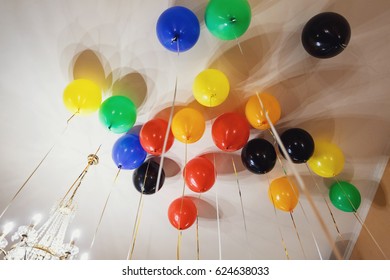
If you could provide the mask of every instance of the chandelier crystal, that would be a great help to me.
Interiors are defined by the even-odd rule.
[[[53,207],[50,213],[49,217],[43,225],[37,228],[40,219],[39,215],[33,218],[33,222],[29,225],[19,226],[16,232],[12,235],[11,240],[13,244],[7,251],[8,242],[5,237],[11,230],[13,225],[9,223],[4,228],[3,233],[0,233],[0,252],[4,254],[4,260],[73,260],[79,252],[79,248],[75,244],[77,234],[73,234],[70,243],[64,243],[66,234],[69,226],[76,212],[76,206],[74,202],[74,198],[90,166],[98,164],[98,158],[95,153],[88,156],[88,164],[72,185],[62,200]],[[68,195],[74,187],[74,189],[69,198]]]

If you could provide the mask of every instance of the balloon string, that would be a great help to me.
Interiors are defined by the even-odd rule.
[[[140,194],[140,198],[138,204],[138,205],[135,222],[134,223],[132,237],[131,247],[130,248],[127,256],[127,260],[132,260],[134,250],[138,231],[140,222],[140,218],[142,214],[143,204],[143,193]]]
[[[310,223],[305,211],[304,210],[304,209],[300,201],[299,200],[299,204],[302,210],[306,221],[309,226],[312,237],[316,247],[317,253],[319,254],[320,260],[324,260],[323,259],[318,243],[318,242],[315,236]]]
[[[182,239],[182,230],[178,230],[177,246],[176,257],[177,260],[180,260],[181,245]]]
[[[40,167],[60,140],[60,139],[65,133],[68,127],[68,125],[66,125],[66,126],[61,133],[58,140],[52,145],[38,164],[24,182],[12,198],[4,209],[0,215],[0,219],[2,218],[14,201],[18,196],[21,191],[22,191],[29,181]]]
[[[112,185],[110,189],[109,193],[107,197],[103,208],[96,228],[91,242],[89,250],[90,250],[93,248],[97,234],[100,228],[101,223],[106,209],[107,205],[111,195],[112,191],[113,190],[118,177],[121,170],[121,168],[118,168],[118,171],[115,177]]]
[[[176,75],[174,90],[174,94],[171,106],[169,119],[168,122],[167,129],[165,134],[163,146],[160,163],[158,173],[157,179],[156,186],[160,186],[159,185],[161,178],[164,160],[166,152],[166,149],[168,141],[169,133],[171,129],[171,125],[173,117],[174,110],[177,93],[177,87],[178,79]],[[156,187],[155,193],[157,193],[158,189],[158,187]]]
[[[183,180],[182,196],[179,214],[180,216],[178,223],[178,227],[177,228],[179,232],[178,234],[177,247],[177,257],[178,261],[180,259],[181,241],[181,237],[182,233],[181,228],[181,219],[183,204],[184,200],[185,188],[185,180]],[[187,142],[186,140],[185,147],[184,168],[183,175],[185,179],[186,175],[186,170],[185,166],[187,165],[187,153],[188,155],[187,146]]]
[[[378,243],[370,231],[361,218],[357,213],[358,212],[353,212],[353,213],[359,222],[367,232],[375,244],[376,246],[379,250],[385,259],[386,260],[388,260],[388,258],[387,256],[379,245]]]
[[[196,222],[196,238],[197,254],[197,260],[200,260],[200,250],[199,233],[199,216],[197,213]]]
[[[345,191],[337,178],[335,178],[336,181],[338,185],[351,205],[354,211],[353,213],[356,218],[361,225],[366,231],[369,235],[372,240],[378,249],[386,260],[388,259],[387,255],[386,255],[373,235],[366,225],[363,220],[357,212],[357,210],[354,205],[350,199],[348,195]]]
[[[147,176],[150,164],[151,161],[149,159],[147,166],[145,173],[145,174],[142,187],[141,190],[141,194],[138,206],[136,217],[133,229],[132,238],[131,252],[128,255],[128,259],[131,260],[135,247],[136,240],[140,223],[142,215],[143,205],[143,199],[144,187],[146,183]],[[156,187],[157,189],[157,184]]]
[[[196,239],[197,255],[197,260],[200,260],[200,249],[199,232],[199,211],[197,211],[196,222]],[[199,202],[201,198],[201,194],[200,192],[198,199]]]
[[[240,201],[242,215],[243,219],[245,234],[246,241],[248,248],[248,252],[251,256],[250,246],[248,236],[246,220],[245,215],[243,203],[242,196],[238,175],[235,163],[233,157],[232,158],[231,157],[232,161],[233,168],[235,175]]]
[[[233,157],[232,156],[232,161],[233,169],[234,171],[237,184],[237,186],[239,194],[240,201],[243,219],[244,227],[246,233],[247,230],[245,215],[244,208],[243,206],[242,195],[240,186],[237,172],[235,164]]]
[[[284,240],[283,236],[279,223],[279,221],[275,205],[273,196],[271,193],[271,198],[274,211],[276,221],[278,229],[281,239],[282,246],[283,246],[287,261],[288,260],[290,260],[290,259],[287,248],[286,244]],[[270,186],[270,180],[267,173],[266,173],[268,181],[268,185]]]
[[[315,236],[309,220],[303,206],[300,201],[299,198],[299,193],[296,193],[294,188],[291,186],[293,185],[291,181],[281,160],[279,155],[277,155],[277,158],[280,165],[283,171],[283,172],[287,179],[298,201],[300,208],[302,211],[304,215],[306,223],[308,224],[309,228],[310,231],[318,253],[321,260],[323,259],[319,247],[317,240],[317,239]],[[274,137],[273,133],[270,130],[271,135]],[[274,146],[276,143],[275,141]]]
[[[242,56],[245,57],[245,56],[241,47],[241,45],[239,39],[238,40],[237,36],[235,36],[236,42]]]
[[[292,222],[293,223],[296,234],[299,241],[300,246],[303,254],[304,258],[307,259],[302,243],[300,236],[298,232],[297,227],[295,221],[293,217],[292,211],[290,211],[290,215]]]
[[[329,204],[324,195],[323,195],[317,182],[307,163],[305,163],[306,166],[309,172],[314,183],[321,195],[324,201],[325,202],[332,219],[333,223],[338,234],[338,235],[343,242],[344,240],[344,239],[339,229],[337,224],[333,213],[329,205]]]
[[[217,224],[218,245],[219,260],[222,260],[222,256],[221,241],[221,232],[220,225],[219,208],[218,193],[218,189],[216,185],[215,188],[215,194],[216,206]],[[215,153],[213,153],[213,160],[215,173],[215,177],[217,177],[217,173],[216,162]]]
[[[188,156],[188,145],[186,140],[185,147],[185,153],[184,164],[184,168],[183,175],[185,179],[186,177],[186,168],[185,168],[187,164]],[[182,197],[183,198],[185,193],[185,189],[186,183],[185,185],[185,180],[183,180]],[[180,212],[181,214],[182,209],[181,207]]]
[[[219,213],[219,209],[218,192],[218,188],[219,187],[215,186],[215,195],[216,207],[217,223],[217,227],[218,245],[218,252],[219,260],[222,260],[222,254],[221,237],[220,218]],[[213,152],[213,162],[214,166],[215,178],[217,178],[216,156]],[[213,120],[211,117],[210,120],[211,128],[213,125]],[[211,99],[210,101],[210,108],[211,106]]]
[[[72,116],[67,119],[67,126],[73,118],[78,114],[79,114],[80,109],[78,109],[73,115],[70,115]]]
[[[316,217],[320,223],[322,229],[326,237],[328,242],[332,247],[333,252],[334,252],[337,259],[342,259],[341,253],[337,247],[336,247],[331,234],[322,217],[318,209],[315,204],[311,195],[308,191],[300,175],[296,169],[280,138],[280,137],[275,128],[270,118],[269,117],[268,113],[264,108],[263,104],[259,96],[258,92],[256,92],[257,97],[261,106],[261,108],[275,137],[275,139],[278,143],[290,166],[293,174],[295,176],[300,187],[303,191]]]

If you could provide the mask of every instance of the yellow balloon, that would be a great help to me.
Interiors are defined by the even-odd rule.
[[[345,161],[344,155],[340,148],[336,145],[332,143],[324,141],[315,141],[315,147],[314,152],[310,159],[307,162],[311,170],[316,174],[322,177],[328,178],[333,177],[339,174],[343,170]]]
[[[70,112],[75,113],[82,114],[86,115],[94,112],[98,110],[101,104],[102,98],[101,88],[93,82],[89,80],[83,79],[78,79],[69,83],[65,89],[63,95],[63,102],[65,106]]]
[[[225,101],[228,96],[230,88],[229,82],[227,78],[224,73],[218,70],[214,69],[206,69],[197,75],[194,81],[192,89],[195,99],[202,105],[208,107],[214,107],[219,105]]]
[[[281,109],[280,105],[278,101],[274,96],[264,93],[259,94],[260,99],[263,104],[264,112],[259,101],[257,95],[250,97],[246,104],[245,111],[246,117],[249,123],[255,128],[261,130],[265,130],[270,128],[269,124],[264,113],[266,111],[273,125],[277,123],[276,122],[280,119],[281,115]]]
[[[276,208],[283,211],[290,212],[295,208],[298,203],[299,197],[299,191],[295,184],[292,181],[292,179],[285,176],[283,176],[272,181],[269,188],[268,192],[269,198]]]
[[[184,108],[177,112],[173,118],[171,127],[174,137],[179,141],[185,143],[193,143],[199,140],[202,136],[205,130],[205,120],[202,114],[198,111],[194,109],[190,108]]]

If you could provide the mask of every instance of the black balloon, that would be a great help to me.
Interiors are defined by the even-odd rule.
[[[156,192],[156,188],[159,168],[159,164],[151,160],[147,160],[139,167],[133,172],[133,183],[135,187],[140,193],[147,194],[153,194]],[[162,169],[160,181],[158,190],[160,190],[164,183],[165,178],[165,174],[163,169]]]
[[[253,173],[258,174],[264,174],[272,170],[275,165],[276,161],[276,153],[274,148],[271,143],[264,139],[257,138],[249,141],[247,143],[243,148],[241,152],[241,158],[244,165],[247,169]]]
[[[282,133],[281,137],[281,141],[282,141],[287,152],[294,163],[304,163],[313,155],[314,151],[314,141],[310,134],[306,131],[302,129],[298,128],[291,128]],[[285,156],[279,146],[279,150],[282,154],[285,158]]]
[[[336,13],[330,12],[324,12],[312,17],[306,24],[303,29],[301,38],[303,46],[308,53],[313,56],[319,58],[328,58],[336,56],[344,50],[350,41],[351,31],[348,21],[342,16]]]

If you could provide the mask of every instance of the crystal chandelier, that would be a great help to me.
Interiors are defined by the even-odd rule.
[[[2,233],[0,233],[0,253],[4,254],[4,260],[70,260],[75,258],[79,251],[79,249],[75,244],[77,233],[74,233],[69,243],[64,243],[65,237],[68,227],[72,220],[75,214],[75,207],[74,198],[90,166],[98,164],[98,158],[95,153],[88,156],[88,164],[69,189],[63,198],[53,207],[47,220],[41,227],[37,228],[40,219],[39,215],[33,218],[33,222],[29,225],[20,226],[16,232],[12,235],[11,240],[13,244],[7,251],[8,242],[5,236],[12,230],[13,224],[11,223],[6,224]]]

